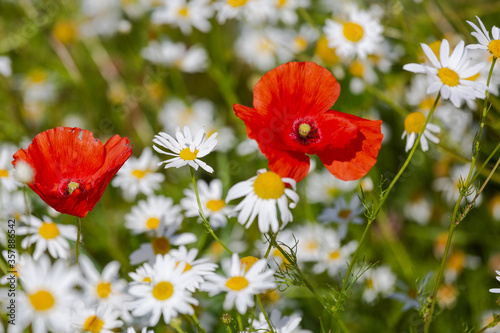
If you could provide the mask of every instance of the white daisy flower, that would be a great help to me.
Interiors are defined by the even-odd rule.
[[[307,8],[310,4],[310,0],[274,0],[276,8],[276,15],[275,17],[282,21],[282,22],[286,24],[291,25],[295,24],[298,20],[297,9],[300,8]]]
[[[122,21],[121,6],[120,0],[110,0],[106,1],[96,0],[83,0],[82,3],[81,10],[82,14],[86,17],[86,21],[80,26],[80,34],[84,37],[92,37],[97,35],[108,36],[112,36],[119,30],[120,22]]]
[[[176,246],[185,245],[195,242],[197,238],[193,233],[186,233],[176,234],[179,227],[178,223],[168,226],[159,226],[156,237],[151,240],[151,242],[141,244],[139,249],[133,252],[129,257],[131,265],[135,265],[147,261],[151,264],[155,261],[155,259],[158,254],[165,255],[170,251],[172,245]]]
[[[128,322],[132,319],[125,304],[130,300],[130,296],[126,293],[127,283],[124,279],[119,279],[119,274],[120,264],[116,261],[111,261],[103,268],[102,273],[99,273],[90,259],[85,256],[80,256],[79,261],[81,270],[83,274],[84,278],[81,285],[89,302],[105,305],[119,311],[121,318]]]
[[[213,15],[213,9],[210,3],[210,0],[193,0],[189,1],[183,0],[169,0],[164,2],[163,6],[153,11],[151,19],[154,24],[168,24],[172,26],[179,27],[184,35],[190,35],[193,27],[205,33],[210,31],[211,27],[209,20]]]
[[[282,242],[292,248],[296,245],[297,253],[297,261],[301,264],[305,262],[316,262],[321,257],[322,249],[325,245],[330,243],[333,244],[339,243],[339,238],[338,233],[334,230],[317,223],[308,223],[298,227],[293,231],[291,236],[287,235],[283,235],[283,238]],[[282,235],[280,234],[278,238]]]
[[[319,32],[314,28],[308,25],[302,25],[298,32],[291,30],[290,33],[290,42],[288,46],[291,50],[295,54],[304,52],[309,46],[317,40],[319,36]]]
[[[214,103],[206,99],[199,99],[195,100],[190,103],[187,103],[180,99],[174,97],[169,99],[163,106],[159,114],[158,118],[163,127],[163,131],[169,133],[175,131],[177,127],[182,128],[186,126],[195,131],[197,131],[203,127],[211,127],[214,122],[215,108]]]
[[[330,172],[325,168],[318,172],[313,172],[309,174],[306,180],[306,189],[307,199],[312,203],[320,203],[327,204],[341,195],[358,189],[360,184],[360,180],[348,181],[344,181],[332,176]]]
[[[325,20],[325,26],[323,31],[328,41],[329,48],[335,48],[337,55],[343,58],[352,59],[356,56],[362,59],[375,52],[378,43],[383,42],[383,27],[380,23],[378,17],[369,11],[364,11],[359,9],[355,6],[349,6],[349,12],[346,19],[337,21],[329,19]]]
[[[227,222],[227,217],[231,212],[233,208],[232,206],[227,206],[222,197],[222,183],[220,179],[214,179],[208,184],[202,180],[197,181],[197,188],[201,205],[205,216],[210,223],[211,227],[214,229],[225,226]],[[199,216],[199,222],[201,222],[201,217],[200,217],[196,194],[193,189],[186,189],[184,192],[185,198],[181,199],[180,204],[186,210],[185,215],[188,217],[192,217]]]
[[[23,268],[26,263],[32,259],[30,255],[26,253],[19,254],[19,252],[15,249],[10,251],[6,250],[2,250],[2,256],[4,257],[5,261],[9,266],[9,271],[12,271],[14,273],[8,273],[0,278],[0,285],[10,284],[13,282],[12,275],[16,276],[15,277],[14,283],[17,287],[17,282],[19,278],[19,273]],[[14,265],[12,269],[10,265]]]
[[[386,296],[393,292],[395,286],[396,280],[396,276],[391,272],[390,268],[383,266],[371,268],[362,275],[358,281],[365,283],[365,289],[362,296],[364,301],[368,303],[373,303],[377,298]]]
[[[484,98],[484,92],[486,88],[480,82],[476,82],[468,79],[479,73],[484,65],[482,62],[471,66],[467,51],[464,46],[464,42],[460,41],[451,54],[449,43],[446,39],[443,39],[440,46],[439,59],[429,46],[422,43],[421,46],[426,56],[430,60],[430,65],[412,63],[404,65],[402,68],[410,72],[428,74],[432,82],[427,89],[427,94],[436,94],[440,92],[443,99],[449,99],[458,109],[464,100],[473,100],[477,97]],[[482,96],[478,91],[483,91]]]
[[[273,275],[274,271],[266,268],[266,260],[262,259],[253,261],[240,261],[238,254],[234,253],[231,259],[226,259],[223,263],[223,269],[227,277],[224,277],[217,274],[211,275],[207,277],[207,282],[202,287],[203,291],[208,291],[210,296],[223,292],[227,292],[223,305],[224,309],[228,310],[235,307],[239,313],[245,314],[248,308],[254,307],[254,296],[266,291],[268,289],[274,289],[276,286]]]
[[[174,43],[168,40],[160,41],[150,41],[147,47],[141,50],[141,56],[145,59],[150,61],[153,63],[169,67],[177,67],[182,71],[188,73],[204,72],[208,66],[208,55],[205,49],[199,45],[193,45],[188,49],[186,44],[182,43],[183,42]]]
[[[216,268],[217,268],[217,264],[210,262],[210,259],[204,258],[196,259],[198,254],[198,250],[194,248],[189,250],[185,246],[181,246],[177,249],[170,250],[169,255],[176,260],[178,264],[185,264],[184,272],[193,282],[185,288],[193,292],[200,287],[201,283],[205,282],[207,276],[212,275]]]
[[[162,226],[179,225],[182,221],[181,210],[180,206],[174,204],[172,199],[164,196],[150,196],[145,200],[141,200],[137,205],[133,207],[131,212],[125,216],[126,223],[125,226],[131,230],[133,234],[138,234],[146,232],[151,232],[157,230]]]
[[[10,77],[12,74],[11,60],[9,57],[5,56],[0,56],[0,74],[6,77]]]
[[[363,215],[363,209],[362,204],[359,198],[355,195],[350,199],[349,206],[346,201],[343,197],[341,197],[335,201],[333,208],[327,208],[319,215],[318,219],[323,222],[333,222],[339,224],[338,230],[340,239],[344,239],[347,233],[348,225],[349,223],[358,224],[362,224],[363,222],[362,213]]]
[[[418,136],[422,129],[425,124],[426,116],[421,112],[417,111],[411,113],[405,118],[404,123],[405,130],[404,131],[401,138],[404,139],[407,135],[407,139],[405,148],[405,152],[408,152],[413,146]],[[432,123],[428,123],[425,128],[423,135],[421,137],[420,142],[423,152],[427,151],[429,148],[428,140],[437,144],[439,142],[439,138],[432,133],[440,133],[440,127]]]
[[[460,179],[466,180],[470,170],[470,164],[463,165],[454,165],[451,169],[447,177],[442,177],[435,179],[432,185],[434,190],[442,192],[443,199],[449,204],[455,204],[458,199],[460,195],[459,191],[458,186]],[[467,196],[461,200],[471,202],[475,196],[475,190]],[[476,201],[476,205],[479,206],[482,201],[482,195],[479,195]]]
[[[78,270],[74,267],[70,267],[66,262],[59,259],[51,266],[50,259],[46,256],[41,256],[38,261],[28,260],[19,272],[20,282],[22,289],[17,291],[17,302],[16,307],[23,310],[17,312],[15,329],[20,332],[31,323],[31,326],[34,333],[39,333],[51,331],[58,332],[69,332],[71,323],[69,319],[70,315],[69,309],[78,297],[75,295],[74,286],[80,281],[80,276]]]
[[[112,333],[116,332],[116,329],[122,327],[123,323],[121,320],[118,320],[119,313],[116,309],[102,305],[97,306],[90,306],[79,302],[72,311],[71,315],[72,319],[71,321],[74,328],[78,329],[78,332],[88,332],[92,333],[96,332],[101,333]]]
[[[142,265],[138,267],[137,267],[135,272],[131,272],[128,274],[133,281],[129,283],[132,284],[130,285],[137,283],[141,284],[142,283],[149,283],[152,281],[153,269],[148,263],[146,263]]]
[[[164,322],[167,324],[179,314],[193,315],[194,311],[192,305],[197,305],[198,301],[192,297],[191,292],[186,288],[192,286],[192,280],[184,273],[185,265],[182,264],[178,265],[176,260],[170,256],[164,256],[158,255],[153,267],[154,271],[149,284],[136,284],[130,286],[129,293],[136,298],[131,304],[133,310],[132,315],[137,316],[149,315],[149,326],[156,326],[158,323],[162,314]]]
[[[352,241],[342,246],[338,237],[336,242],[323,242],[320,247],[319,257],[312,269],[316,274],[320,274],[326,271],[331,278],[338,277],[339,272],[346,270],[351,257],[358,245],[357,241]]]
[[[197,170],[199,166],[206,171],[212,173],[214,169],[199,159],[207,155],[211,152],[215,150],[218,142],[216,138],[218,133],[213,133],[210,137],[206,138],[206,134],[203,128],[197,131],[194,138],[192,137],[190,129],[185,125],[183,134],[178,127],[176,133],[176,139],[164,132],[161,132],[155,136],[154,143],[173,152],[171,153],[163,150],[155,145],[153,147],[157,152],[171,156],[175,156],[175,158],[161,162],[157,165],[161,165],[165,163],[165,168],[175,167],[177,168],[188,165]]]
[[[38,260],[45,251],[47,250],[53,258],[58,258],[67,259],[70,255],[70,248],[68,240],[76,241],[77,233],[77,226],[69,225],[56,224],[48,216],[43,216],[43,221],[31,215],[29,216],[22,216],[21,220],[26,226],[20,226],[17,230],[17,235],[28,235],[21,241],[21,247],[25,249],[33,244],[37,244],[33,256],[34,260]]]
[[[148,330],[148,328],[147,327],[143,327],[140,331],[140,333],[154,333],[154,330]],[[135,329],[132,327],[128,327],[126,333],[137,333]]]
[[[133,201],[140,192],[147,196],[152,195],[154,191],[160,188],[160,183],[164,181],[165,177],[163,174],[155,172],[158,168],[159,158],[153,155],[151,148],[147,147],[142,152],[139,158],[133,156],[124,163],[123,167],[118,172],[111,182],[112,186],[121,188],[124,198],[128,201]]]
[[[262,233],[266,233],[270,230],[275,233],[280,229],[280,223],[278,219],[276,206],[278,206],[282,228],[288,223],[294,220],[290,208],[295,208],[298,202],[299,197],[295,191],[296,187],[296,181],[291,178],[282,178],[275,172],[264,169],[257,170],[257,175],[245,181],[236,184],[229,189],[226,199],[226,202],[243,197],[245,198],[235,207],[234,212],[239,212],[238,217],[238,222],[243,225],[249,228],[257,216],[259,229]],[[286,188],[288,184],[293,188]],[[288,205],[288,198],[292,201]]]
[[[472,44],[467,46],[467,48],[472,49],[481,49],[488,50],[495,58],[500,58],[500,28],[493,26],[491,30],[492,38],[490,38],[489,31],[485,27],[482,21],[481,21],[477,15],[476,17],[480,25],[481,29],[473,23],[469,21],[467,21],[473,28],[476,31],[470,34],[478,40],[479,44]]]
[[[245,26],[234,45],[236,54],[247,63],[261,71],[266,71],[276,67],[277,63],[285,63],[293,59],[293,53],[289,44],[289,37],[286,32],[276,28],[270,27],[266,27],[260,30]]]
[[[32,166],[22,160],[17,162],[14,171],[14,176],[16,180],[20,182],[25,184],[29,184],[33,182],[35,174],[35,170]]]
[[[293,313],[289,316],[283,316],[280,310],[274,309],[270,314],[269,319],[273,327],[273,331],[277,333],[313,333],[310,331],[301,329],[299,325],[302,319],[301,315],[297,313]],[[269,325],[262,311],[257,319],[256,317],[252,325],[253,333],[255,330],[265,332],[270,330]]]
[[[17,151],[17,148],[9,144],[4,145],[0,146],[0,189],[4,189],[10,192],[15,190],[22,185],[14,176],[15,172],[12,163],[14,153]]]
[[[358,95],[365,91],[365,83],[372,85],[378,81],[378,77],[374,69],[372,64],[366,59],[356,59],[349,64],[348,69],[349,72],[352,76],[349,86],[351,91],[354,95]]]
[[[252,24],[259,25],[269,19],[274,19],[276,11],[273,2],[268,0],[219,0],[214,3],[214,7],[217,11],[217,19],[220,24],[224,24],[226,20],[235,18],[238,19],[243,19]]]
[[[428,224],[430,220],[433,208],[431,200],[422,194],[417,194],[409,199],[405,204],[403,210],[405,217],[410,220],[416,222],[420,225],[424,226]]]

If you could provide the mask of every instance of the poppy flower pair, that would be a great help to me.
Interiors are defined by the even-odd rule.
[[[312,62],[291,62],[280,66],[264,75],[254,87],[254,95],[253,108],[237,104],[233,106],[236,115],[245,122],[248,137],[257,141],[262,152],[269,159],[269,169],[277,173],[282,177],[289,177],[299,181],[307,175],[310,163],[309,155],[317,155],[329,171],[336,177],[342,180],[355,180],[364,176],[374,165],[382,143],[381,121],[373,121],[329,109],[336,101],[340,93],[340,85],[328,70]]]
[[[94,138],[92,133],[86,130],[78,128],[59,127],[37,134],[27,149],[21,149],[14,154],[14,166],[22,161],[32,168],[34,172],[34,178],[28,185],[50,206],[59,212],[80,217],[84,217],[91,211],[102,196],[107,185],[132,153],[129,139],[114,135],[103,145],[99,140]]]

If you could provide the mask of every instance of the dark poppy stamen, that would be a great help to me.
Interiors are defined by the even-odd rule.
[[[293,127],[293,131],[290,135],[294,141],[304,145],[307,145],[315,143],[319,141],[321,137],[318,129],[315,122],[308,118],[303,119],[298,119],[294,122]]]

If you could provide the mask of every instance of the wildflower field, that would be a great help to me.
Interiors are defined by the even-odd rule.
[[[500,332],[500,143],[500,1],[429,0],[346,1],[341,0],[0,0],[0,275],[0,332],[224,332],[323,333],[346,332]]]

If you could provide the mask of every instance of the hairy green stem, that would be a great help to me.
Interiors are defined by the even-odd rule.
[[[274,327],[273,326],[264,308],[261,300],[259,295],[256,295],[256,298],[259,306],[264,316],[269,327],[271,333],[275,333]]]

